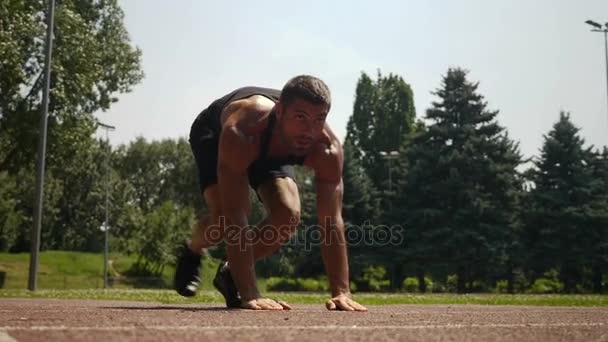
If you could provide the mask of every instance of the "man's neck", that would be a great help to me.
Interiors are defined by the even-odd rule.
[[[275,116],[275,120],[270,139],[268,147],[267,156],[270,157],[286,157],[292,153],[288,150],[288,145],[285,141],[283,136],[280,131],[278,119]],[[275,115],[271,112],[268,117],[270,121],[270,115]]]

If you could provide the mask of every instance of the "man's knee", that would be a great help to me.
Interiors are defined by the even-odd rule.
[[[297,186],[292,178],[276,178],[270,182],[262,185],[259,192],[261,196],[267,211],[270,216],[271,221],[285,225],[297,226],[300,222],[301,215],[300,212],[300,200]]]
[[[271,221],[280,223],[282,225],[291,227],[291,229],[295,229],[300,223],[301,219],[301,211],[299,205],[292,205],[284,203],[280,203],[282,204],[277,206],[270,212],[271,217]]]

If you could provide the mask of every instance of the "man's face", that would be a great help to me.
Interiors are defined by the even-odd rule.
[[[330,107],[326,105],[316,105],[301,99],[297,98],[290,103],[286,105],[279,103],[276,108],[279,130],[284,140],[293,154],[298,155],[306,155],[311,149],[314,143],[318,140],[322,133],[326,117]]]

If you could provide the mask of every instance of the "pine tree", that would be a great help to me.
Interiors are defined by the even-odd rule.
[[[530,208],[527,213],[527,232],[532,236],[529,240],[535,261],[534,266],[537,272],[543,272],[553,268],[558,269],[566,292],[575,292],[577,283],[582,280],[583,267],[590,244],[591,233],[594,180],[591,149],[584,147],[584,140],[579,135],[579,129],[571,122],[569,114],[562,112],[558,121],[544,138],[544,144],[539,158],[535,162],[535,169],[531,172],[534,188],[530,194]]]
[[[603,276],[608,270],[608,169],[608,147],[604,147],[602,152],[597,151],[593,155],[591,167],[593,173],[591,215],[591,223],[589,227],[591,231],[590,241],[592,243],[588,249],[588,258],[591,268],[593,291],[599,293],[603,293]]]
[[[405,183],[398,191],[399,195],[397,200],[404,208],[408,260],[420,265],[445,264],[458,275],[458,292],[465,292],[471,289],[473,280],[487,275],[505,251],[514,220],[519,184],[515,168],[522,162],[517,145],[508,136],[496,121],[497,111],[489,111],[482,95],[477,92],[478,84],[467,81],[467,72],[461,69],[450,69],[443,79],[442,87],[435,92],[439,98],[426,113],[426,119],[431,122],[427,129],[417,133],[402,149],[406,165]]]

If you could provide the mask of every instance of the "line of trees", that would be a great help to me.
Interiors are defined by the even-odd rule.
[[[374,233],[387,227],[404,238],[389,243],[351,244],[351,274],[358,290],[416,289],[421,292],[450,290],[468,292],[498,288],[510,292],[530,290],[576,292],[603,292],[608,276],[608,150],[587,146],[567,113],[561,113],[552,130],[545,135],[540,155],[526,161],[517,146],[497,120],[498,111],[489,109],[477,86],[461,68],[448,69],[435,93],[436,100],[421,118],[417,119],[412,89],[400,75],[378,73],[374,79],[362,72],[357,85],[352,116],[348,122],[344,148],[344,216],[350,231],[364,227]],[[164,267],[174,262],[174,250],[188,234],[195,216],[205,211],[198,189],[195,165],[185,138],[150,141],[141,138],[116,148],[94,137],[97,125],[93,112],[108,109],[118,93],[127,92],[142,79],[141,52],[132,45],[123,24],[123,14],[116,0],[102,1],[65,0],[58,2],[55,53],[51,96],[42,248],[98,252],[102,251],[106,182],[110,183],[111,250],[138,256],[137,272],[161,274]],[[35,148],[38,136],[44,32],[43,1],[11,0],[0,5],[0,76],[0,251],[29,252],[35,185]],[[272,257],[257,263],[262,276],[318,277],[324,273],[318,245],[288,244]],[[309,170],[297,168],[304,226],[316,225],[314,177]],[[253,194],[252,222],[257,222],[265,213]],[[309,231],[300,228],[296,237],[302,242]],[[221,258],[221,248],[211,254]],[[110,166],[108,178],[106,160]]]
[[[386,268],[393,289],[399,288],[406,277],[415,277],[420,292],[427,291],[428,277],[440,284],[455,282],[457,292],[463,293],[494,288],[502,281],[507,292],[522,291],[544,282],[564,292],[602,291],[607,279],[608,263],[608,149],[601,150],[586,146],[569,114],[562,112],[551,131],[545,136],[540,156],[524,161],[518,146],[496,119],[498,111],[488,109],[484,98],[478,91],[478,83],[469,82],[465,69],[449,69],[434,94],[437,98],[422,120],[412,124],[413,114],[404,108],[392,113],[396,103],[412,103],[410,87],[400,87],[401,94],[390,100],[383,97],[395,76],[381,77],[374,84],[364,73],[359,80],[354,111],[349,124],[345,147],[345,218],[356,227],[369,221],[404,227],[403,244],[357,250],[359,257]],[[399,156],[389,172],[387,161],[380,159],[382,151],[399,150]],[[386,130],[382,125],[393,120],[401,121],[400,129]],[[390,171],[393,176],[392,189],[388,188],[387,175]]]

